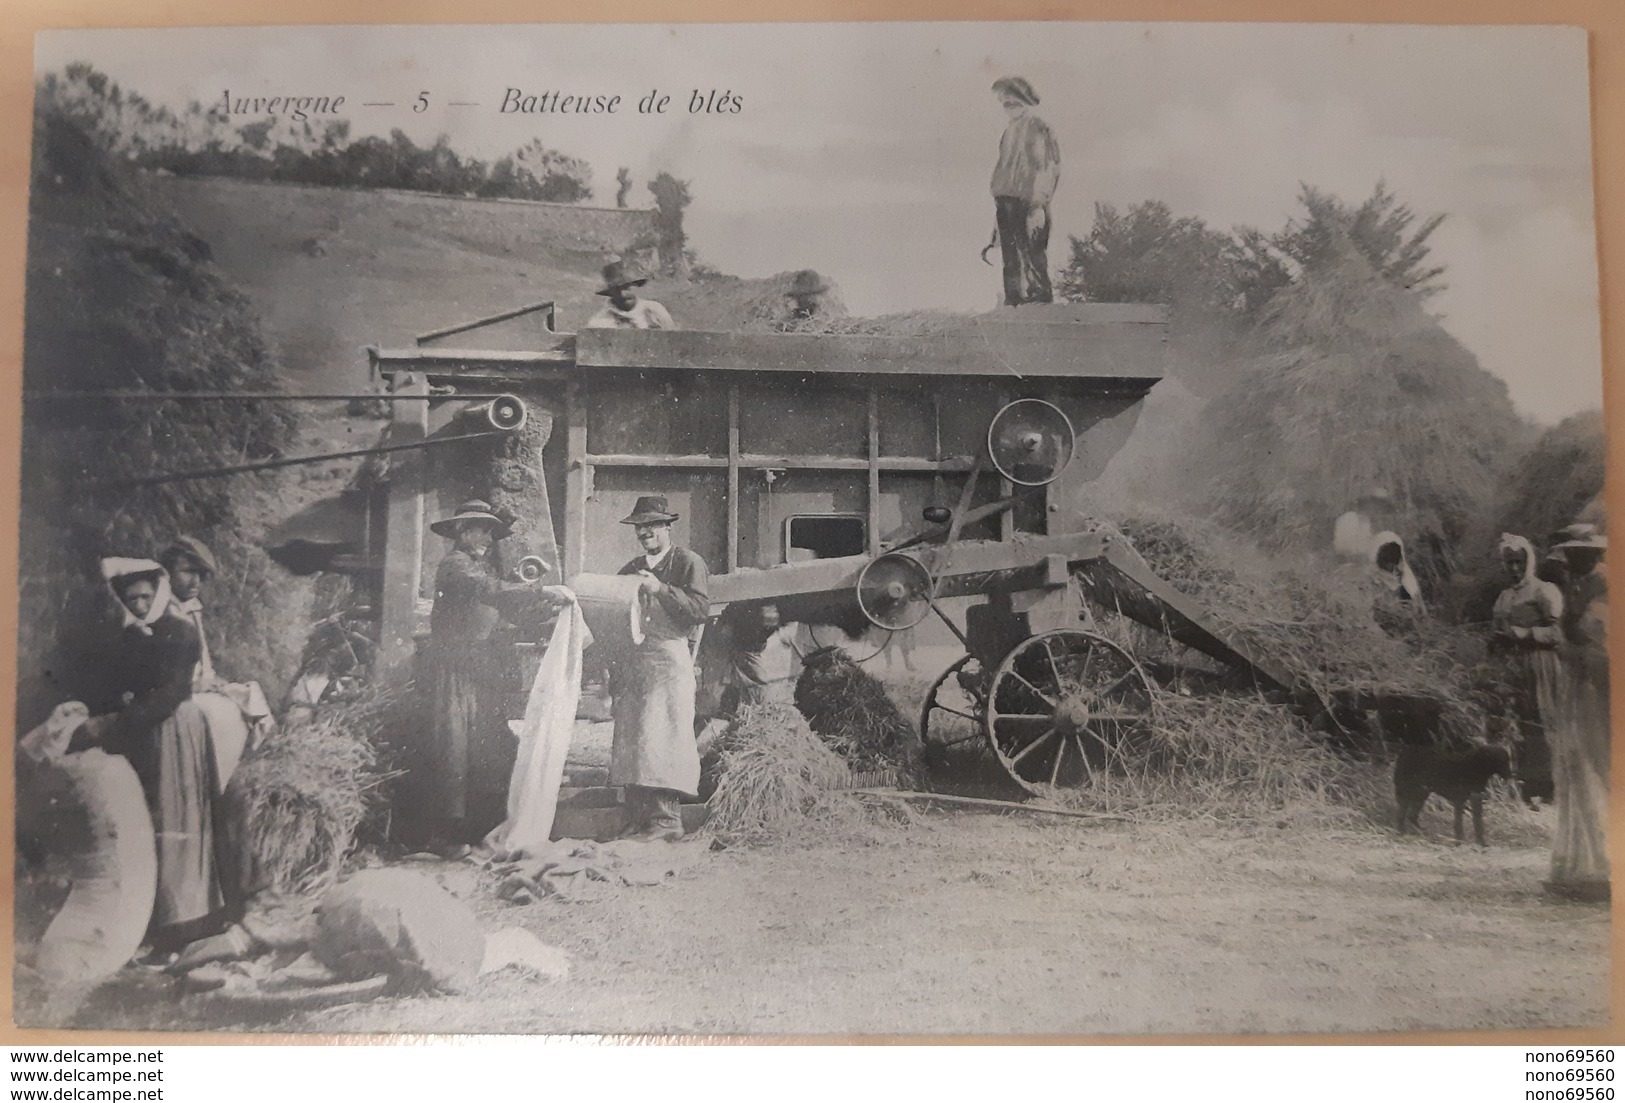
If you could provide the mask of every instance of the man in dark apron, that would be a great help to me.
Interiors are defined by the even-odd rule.
[[[613,680],[614,731],[610,772],[610,784],[625,786],[630,837],[644,841],[681,840],[680,797],[697,795],[700,767],[694,729],[696,684],[694,650],[709,614],[708,567],[698,553],[673,545],[671,526],[678,518],[663,496],[643,496],[622,523],[632,526],[643,551],[617,573],[640,576],[644,640]]]

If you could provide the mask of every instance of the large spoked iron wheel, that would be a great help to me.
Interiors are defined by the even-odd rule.
[[[959,658],[936,679],[924,697],[919,718],[919,730],[922,745],[927,754],[983,737],[983,679],[980,663],[972,656],[966,655]]]
[[[1033,636],[1014,647],[996,667],[988,683],[983,721],[986,736],[1006,773],[1027,791],[1039,796],[1046,787],[1079,788],[1102,772],[1110,772],[1122,753],[1147,731],[1154,701],[1151,681],[1129,652],[1105,637],[1083,631],[1064,629]]]

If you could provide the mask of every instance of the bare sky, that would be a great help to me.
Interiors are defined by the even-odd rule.
[[[355,134],[402,129],[421,143],[447,132],[457,150],[490,159],[535,138],[593,164],[597,202],[612,203],[617,166],[634,172],[633,204],[648,204],[645,181],[664,169],[692,182],[688,232],[703,260],[746,277],[811,266],[834,278],[854,313],[994,306],[999,276],[976,257],[993,228],[987,182],[1004,118],[987,90],[995,77],[1019,72],[1036,86],[1064,156],[1051,264],[1064,262],[1067,234],[1087,234],[1095,204],[1159,199],[1222,230],[1243,223],[1274,231],[1296,213],[1300,181],[1358,202],[1381,180],[1421,214],[1449,214],[1432,242],[1451,286],[1428,304],[1487,369],[1505,378],[1520,410],[1546,423],[1602,402],[1585,38],[1576,28],[1452,28],[1301,25],[947,24],[290,28],[52,32],[38,38],[40,72],[83,59],[149,99],[174,106],[241,95],[343,95]],[[617,116],[524,116],[497,112],[506,88],[624,97]],[[737,115],[688,115],[692,89],[730,91],[744,102]],[[656,87],[673,98],[667,116],[638,116],[635,100]],[[430,109],[415,115],[405,106],[428,90]],[[361,108],[364,100],[394,100],[396,108]]]

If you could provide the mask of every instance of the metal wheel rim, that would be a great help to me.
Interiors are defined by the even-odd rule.
[[[922,747],[942,747],[953,746],[980,737],[982,724],[979,703],[972,701],[969,711],[939,703],[939,693],[963,668],[974,660],[973,656],[965,655],[956,660],[933,681],[922,702],[918,719],[918,728]],[[972,725],[970,734],[964,738],[947,741],[932,740],[930,732],[933,713],[947,712],[968,720]]]
[[[1080,788],[1097,775],[1111,770],[1125,743],[1147,726],[1154,699],[1151,680],[1124,647],[1098,634],[1062,628],[1034,636],[1015,646],[1000,662],[988,684],[982,732],[1007,774],[1026,791],[1040,796],[1047,788]],[[1098,674],[1099,684],[1089,681]]]

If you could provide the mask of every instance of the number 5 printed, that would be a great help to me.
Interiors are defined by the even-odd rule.
[[[429,103],[429,93],[426,91],[421,91],[418,96],[412,107],[413,113],[422,113],[427,110]]]

